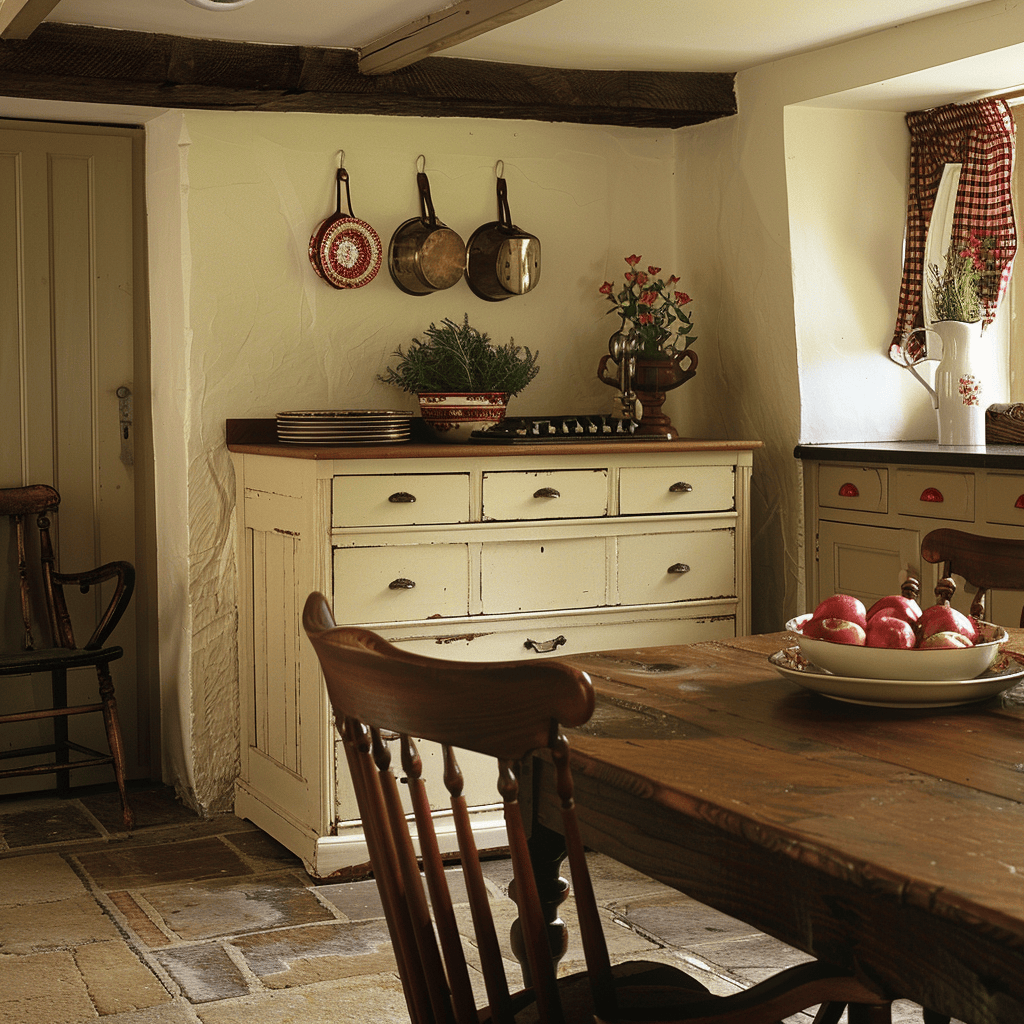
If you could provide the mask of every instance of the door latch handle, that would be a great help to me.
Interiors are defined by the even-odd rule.
[[[116,393],[118,400],[119,429],[121,448],[121,461],[127,466],[133,465],[133,448],[131,434],[131,430],[133,423],[133,398],[131,389],[126,384],[117,388]]]

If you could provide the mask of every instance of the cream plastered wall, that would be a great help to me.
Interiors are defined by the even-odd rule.
[[[896,313],[906,198],[907,141],[902,113],[921,106],[937,84],[949,86],[946,102],[979,95],[969,83],[985,78],[990,88],[1016,86],[1024,75],[1016,51],[1024,37],[1024,7],[998,2],[978,5],[746,71],[737,76],[738,117],[678,131],[675,139],[682,273],[712,309],[701,338],[705,383],[686,412],[714,433],[763,439],[766,447],[755,456],[752,502],[753,538],[753,623],[756,630],[776,629],[804,607],[804,533],[801,464],[792,456],[795,444],[842,440],[935,439],[934,421],[927,392],[885,356]],[[887,110],[867,109],[876,99],[872,90],[884,92]]]
[[[223,436],[227,417],[272,417],[280,410],[328,408],[415,408],[415,398],[375,381],[395,349],[444,317],[469,320],[499,343],[510,339],[540,352],[540,376],[510,406],[510,414],[608,412],[613,391],[596,380],[596,366],[617,323],[597,288],[626,269],[623,256],[635,252],[671,272],[678,261],[672,132],[496,121],[299,114],[172,112],[149,124],[149,208],[159,523],[166,771],[189,798],[206,811],[230,807],[238,750],[233,473]],[[465,283],[427,297],[409,296],[394,285],[385,269],[364,289],[337,291],[318,279],[307,261],[309,234],[334,208],[334,174],[340,149],[350,175],[354,213],[377,229],[385,245],[399,223],[419,214],[415,175],[418,155],[424,155],[437,216],[467,239],[480,224],[496,219],[495,163],[502,160],[513,220],[542,240],[540,285],[527,295],[492,304],[474,296]],[[704,385],[700,374],[669,401],[670,416]]]

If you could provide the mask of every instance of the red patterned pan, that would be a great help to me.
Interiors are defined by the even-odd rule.
[[[369,283],[376,275],[382,263],[383,251],[379,236],[369,224],[353,216],[352,212],[348,172],[340,166],[336,174],[337,206],[336,213],[321,223],[311,237],[309,247],[309,259],[317,274],[337,289],[361,287]],[[342,213],[341,183],[345,185],[347,213]]]

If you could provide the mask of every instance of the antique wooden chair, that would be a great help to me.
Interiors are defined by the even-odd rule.
[[[737,995],[716,998],[686,973],[661,963],[634,961],[611,966],[576,818],[565,727],[580,726],[593,714],[594,694],[588,675],[558,661],[469,663],[427,658],[397,649],[368,629],[336,627],[325,597],[313,592],[304,606],[303,624],[320,661],[346,754],[412,1024],[499,1024],[646,1021],[717,1021],[723,1024],[771,1024],[825,1000],[851,1004],[852,1024],[881,1024],[890,1020],[889,1006],[852,977],[820,963],[802,964]],[[551,758],[556,769],[564,832],[587,971],[558,979],[518,803],[519,763],[536,750]],[[497,758],[497,790],[504,808],[526,975],[533,987],[510,993],[463,793],[463,780],[454,748],[471,750]],[[444,784],[448,789],[488,1007],[477,1010],[424,784],[416,738],[442,743]],[[394,771],[407,783],[419,852],[418,856]],[[391,743],[396,741],[401,763],[393,772]]]
[[[927,533],[922,543],[922,558],[929,563],[943,563],[942,576],[949,577],[956,573],[977,590],[971,606],[971,614],[980,619],[985,619],[985,599],[987,591],[993,589],[1024,590],[1024,540],[986,537],[946,528]],[[1024,607],[1019,624],[1024,628]]]
[[[16,547],[21,613],[22,649],[0,652],[0,676],[19,676],[39,672],[51,674],[52,706],[0,715],[0,724],[52,719],[53,744],[0,751],[0,759],[32,758],[51,753],[53,760],[0,769],[0,778],[57,773],[57,794],[67,796],[70,770],[112,764],[120,793],[125,827],[134,827],[134,818],[127,796],[123,747],[109,663],[122,657],[122,647],[103,645],[127,608],[133,592],[135,574],[132,564],[120,560],[85,572],[69,573],[59,571],[50,534],[50,516],[57,511],[61,499],[57,491],[45,485],[0,489],[0,514],[9,518]],[[82,648],[77,646],[63,588],[74,584],[83,592],[110,579],[116,581],[111,597],[92,633]],[[68,717],[91,712],[102,712],[110,753],[104,754],[68,739]],[[68,706],[67,674],[70,669],[93,666],[98,676],[99,702]],[[40,572],[29,566],[30,539],[26,532],[26,520],[34,517],[38,533]],[[41,620],[45,611],[46,646],[39,647],[33,634],[37,611]],[[72,760],[71,752],[84,756]]]

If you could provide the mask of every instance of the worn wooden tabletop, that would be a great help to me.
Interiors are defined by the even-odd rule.
[[[824,960],[856,970],[895,997],[905,997],[973,1024],[1024,1023],[1024,685],[979,704],[937,709],[887,709],[842,703],[803,689],[775,671],[766,658],[793,640],[784,633],[684,646],[640,649],[565,658],[589,672],[600,697],[593,720],[571,735],[578,808],[587,844]],[[557,814],[546,766],[538,766],[535,812],[537,822],[557,830]],[[1013,630],[1009,647],[1024,651],[1024,631]]]

